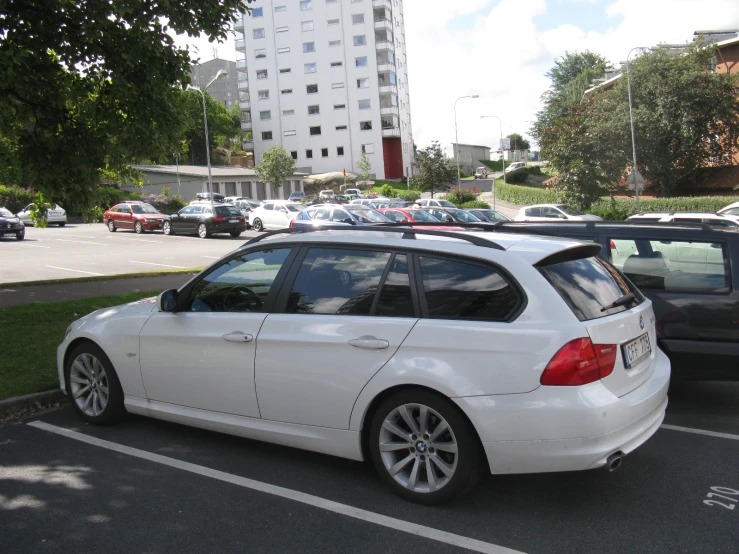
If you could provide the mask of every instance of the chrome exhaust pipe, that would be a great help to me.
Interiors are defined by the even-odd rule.
[[[621,466],[624,454],[620,451],[613,454],[608,457],[606,463],[606,467],[610,473],[616,470]]]

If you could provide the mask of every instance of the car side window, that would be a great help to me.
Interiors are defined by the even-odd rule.
[[[339,209],[334,209],[332,216],[332,221],[339,222],[349,222],[346,220],[352,221],[351,217],[346,211]]]
[[[187,206],[178,212],[179,215],[187,215],[191,213],[192,213],[192,206]]]
[[[545,208],[544,209],[544,217],[553,217],[558,218],[564,215],[561,211],[555,208],[549,207]]]
[[[407,258],[406,254],[396,254],[393,260],[389,271],[380,291],[375,310],[373,315],[387,317],[415,317],[415,311],[412,299]]]
[[[196,206],[191,206],[191,212],[190,210],[189,214],[197,215],[195,214],[201,214],[203,211],[203,207],[199,205],[194,205]]]
[[[645,290],[662,290],[672,292],[693,292],[720,293],[729,292],[730,286],[729,255],[725,244],[712,242],[635,239],[610,239],[612,264],[619,269],[638,287]]]
[[[383,274],[391,256],[389,252],[366,251],[347,249],[313,248],[307,252],[290,292],[286,308],[287,313],[339,315],[369,315]]]
[[[531,217],[540,217],[541,215],[541,208],[529,208],[527,209],[526,210],[525,215]]]
[[[399,222],[406,218],[401,214],[403,213],[393,210],[389,210],[384,213],[384,215],[390,219],[395,222]]]
[[[263,205],[263,209],[265,210],[272,211],[274,210],[274,206],[272,203],[268,203]]]
[[[313,219],[326,221],[330,219],[330,208],[321,208],[316,210],[314,214]]]
[[[521,303],[520,295],[501,273],[492,268],[471,263],[421,256],[420,265],[428,316],[432,318],[485,320],[490,321],[505,321],[517,310]]]
[[[278,273],[290,253],[290,248],[267,250],[241,255],[223,264],[198,281],[192,289],[188,298],[185,310],[195,312],[261,312]]]

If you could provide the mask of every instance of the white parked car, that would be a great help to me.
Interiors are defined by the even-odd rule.
[[[457,208],[454,204],[449,201],[442,199],[420,199],[415,201],[415,205],[422,207],[440,207]]]
[[[734,228],[739,227],[739,216],[723,213],[715,214],[711,213],[689,212],[653,212],[631,215],[627,220],[646,222],[663,222],[686,223],[706,223],[713,226],[730,227]]]
[[[517,170],[522,168],[526,166],[526,162],[515,162],[505,168],[505,172],[506,174]]]
[[[329,189],[325,190],[321,190],[318,196],[321,197],[333,197],[335,196],[335,192],[332,190]]]
[[[71,323],[57,352],[59,381],[81,417],[91,423],[111,423],[128,412],[356,460],[371,459],[385,483],[406,499],[427,504],[447,501],[473,485],[482,474],[533,473],[619,467],[623,458],[655,434],[665,415],[671,365],[657,345],[653,304],[598,255],[601,246],[572,240],[499,232],[458,232],[401,228],[346,227],[341,229],[257,237],[203,271],[181,288],[164,291],[159,297],[94,312]]]
[[[537,205],[526,206],[520,209],[513,221],[560,221],[564,220],[575,221],[602,221],[602,218],[596,215],[586,214],[575,208],[562,204],[541,204]]]
[[[716,213],[727,215],[739,215],[739,202],[735,202],[723,208]]]
[[[59,225],[61,227],[65,226],[67,222],[67,215],[65,210],[56,203],[54,207],[47,212],[47,223]],[[33,225],[33,221],[31,215],[31,207],[34,204],[30,204],[15,215],[26,225]]]
[[[289,227],[291,222],[305,207],[304,205],[293,201],[277,200],[265,201],[253,210],[249,212],[249,226],[258,231],[280,229]]]

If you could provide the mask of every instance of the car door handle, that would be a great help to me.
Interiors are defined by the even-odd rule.
[[[389,341],[375,338],[358,338],[356,339],[352,339],[347,342],[351,345],[355,347],[370,350],[376,350],[387,349],[389,346]]]
[[[253,340],[253,336],[239,331],[235,331],[228,334],[225,334],[221,337],[225,340],[231,342],[240,342],[238,343],[250,342]]]

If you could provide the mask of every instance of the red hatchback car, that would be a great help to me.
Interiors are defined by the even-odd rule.
[[[164,221],[169,217],[160,212],[150,204],[140,201],[128,201],[115,205],[104,213],[104,222],[107,226],[110,232],[114,232],[120,229],[131,229],[140,234],[149,230],[161,229]]]

